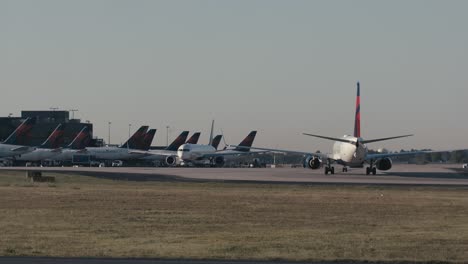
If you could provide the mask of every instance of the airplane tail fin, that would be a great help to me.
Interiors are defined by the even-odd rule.
[[[186,143],[189,144],[197,144],[201,134],[200,132],[197,132],[193,134],[189,140],[188,139]]]
[[[165,149],[168,150],[173,151],[177,151],[177,150],[181,145],[185,143],[189,133],[189,131],[184,131]]]
[[[26,145],[27,142],[30,137],[30,133],[32,129],[34,121],[32,118],[27,118],[27,119],[23,121],[3,143],[5,144],[18,145]]]
[[[358,138],[361,137],[360,120],[361,122],[360,111],[360,84],[361,83],[357,82],[357,88],[356,107],[355,119],[354,132],[354,137]]]
[[[40,148],[55,149],[59,148],[62,144],[63,143],[64,131],[64,126],[61,124],[59,124],[49,136],[41,145]]]
[[[250,151],[250,149],[244,148],[240,148],[243,147],[251,147],[255,138],[257,131],[251,131],[249,134],[238,146],[241,146],[234,149],[237,151],[241,151],[246,152]]]
[[[213,138],[211,146],[215,148],[216,149],[217,149],[221,141],[222,137],[222,135],[217,135],[217,136]]]
[[[119,147],[122,148],[127,148],[125,149],[131,148],[136,149],[140,149],[144,144],[143,145],[144,138],[149,127],[150,126],[141,126],[124,144]]]
[[[86,148],[90,142],[91,138],[91,134],[89,131],[88,126],[84,126],[81,130],[75,137],[71,143],[66,147],[68,148],[78,150],[80,150]]]
[[[140,150],[149,150],[150,147],[154,138],[156,131],[156,129],[150,129],[145,135],[144,137],[142,149]]]

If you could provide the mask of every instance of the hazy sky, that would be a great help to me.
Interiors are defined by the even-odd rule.
[[[222,1],[114,1],[44,1],[0,0],[0,81],[2,96],[0,116],[19,115],[21,110],[46,110],[50,107],[79,110],[75,116],[93,122],[96,136],[107,138],[107,122],[112,121],[111,143],[123,142],[128,135],[128,123],[134,129],[143,123],[159,129],[153,145],[165,144],[166,125],[171,126],[171,139],[183,129],[203,131],[201,142],[206,143],[211,119],[216,118],[218,131],[222,127],[229,144],[237,144],[252,128],[259,131],[254,145],[312,151],[319,149],[325,152],[331,151],[331,142],[302,136],[302,131],[339,137],[353,132],[356,80],[361,82],[362,137],[371,138],[413,133],[416,137],[369,145],[373,148],[386,147],[392,149],[428,148],[439,149],[468,147],[466,136],[468,131],[468,1],[297,1],[250,0]]]

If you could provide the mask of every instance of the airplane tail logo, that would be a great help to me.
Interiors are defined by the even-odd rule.
[[[360,84],[358,81],[357,85],[357,89],[356,106],[355,120],[354,133],[354,137],[358,137],[357,138],[361,137],[360,123],[361,119],[360,114]]]
[[[185,143],[189,133],[189,131],[184,131],[165,149],[168,150],[173,151],[177,151],[177,150],[181,145]]]
[[[244,147],[251,147],[255,138],[257,131],[251,131],[248,136],[239,144],[239,146]],[[234,150],[248,152],[249,150],[250,149],[242,148],[239,147]]]
[[[85,126],[77,135],[68,147],[72,149],[75,149],[80,150],[86,148],[89,144],[91,140],[91,135],[89,131],[87,126]]]
[[[143,147],[144,143],[144,138],[149,127],[150,126],[141,126],[124,144],[119,147],[122,148],[127,148],[140,149]]]
[[[4,144],[19,145],[27,145],[31,136],[30,132],[31,132],[33,125],[33,119],[29,118],[22,122],[7,139],[3,142]]]
[[[217,149],[219,145],[222,138],[222,135],[217,135],[217,136],[213,138],[211,146],[216,149]]]
[[[47,139],[41,146],[43,148],[55,149],[60,147],[61,146],[63,142],[64,132],[64,126],[61,124],[60,123],[50,135]]]
[[[198,132],[196,133],[194,133],[191,137],[186,143],[187,144],[197,144],[200,137],[200,134],[202,133]]]
[[[141,150],[149,150],[150,147],[154,138],[156,131],[156,129],[150,129],[145,135],[143,140],[143,144],[141,148]]]

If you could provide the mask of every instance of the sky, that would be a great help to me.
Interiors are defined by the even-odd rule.
[[[76,109],[75,117],[94,122],[94,136],[108,139],[108,122],[111,122],[111,143],[120,143],[126,140],[130,123],[133,132],[139,125],[148,125],[158,129],[153,145],[164,145],[166,141],[166,126],[170,126],[168,138],[173,139],[183,130],[202,131],[201,143],[207,143],[211,120],[216,119],[216,132],[223,131],[228,144],[237,144],[251,130],[258,130],[255,146],[326,152],[331,151],[332,142],[304,136],[303,132],[339,137],[353,133],[355,104],[356,82],[361,82],[361,134],[366,139],[411,134],[415,137],[371,144],[370,148],[387,148],[391,150],[430,148],[435,149],[468,148],[466,115],[468,111],[468,15],[468,1],[437,1],[423,0],[401,1],[359,1],[243,0],[169,1],[65,0],[48,1],[0,0],[0,80],[1,92],[0,116],[19,115],[21,110]]]

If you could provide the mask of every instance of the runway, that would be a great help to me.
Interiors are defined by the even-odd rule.
[[[365,175],[364,169],[351,169],[346,173],[337,173],[333,175],[324,175],[322,170],[313,170],[301,168],[199,168],[158,168],[136,167],[21,167],[0,167],[0,171],[35,171],[79,174],[119,180],[140,181],[205,181],[228,182],[275,183],[318,184],[340,184],[403,185],[434,185],[457,186],[468,186],[468,171],[461,169],[461,165],[445,164],[415,165],[398,164],[388,172],[380,172],[376,175]]]

